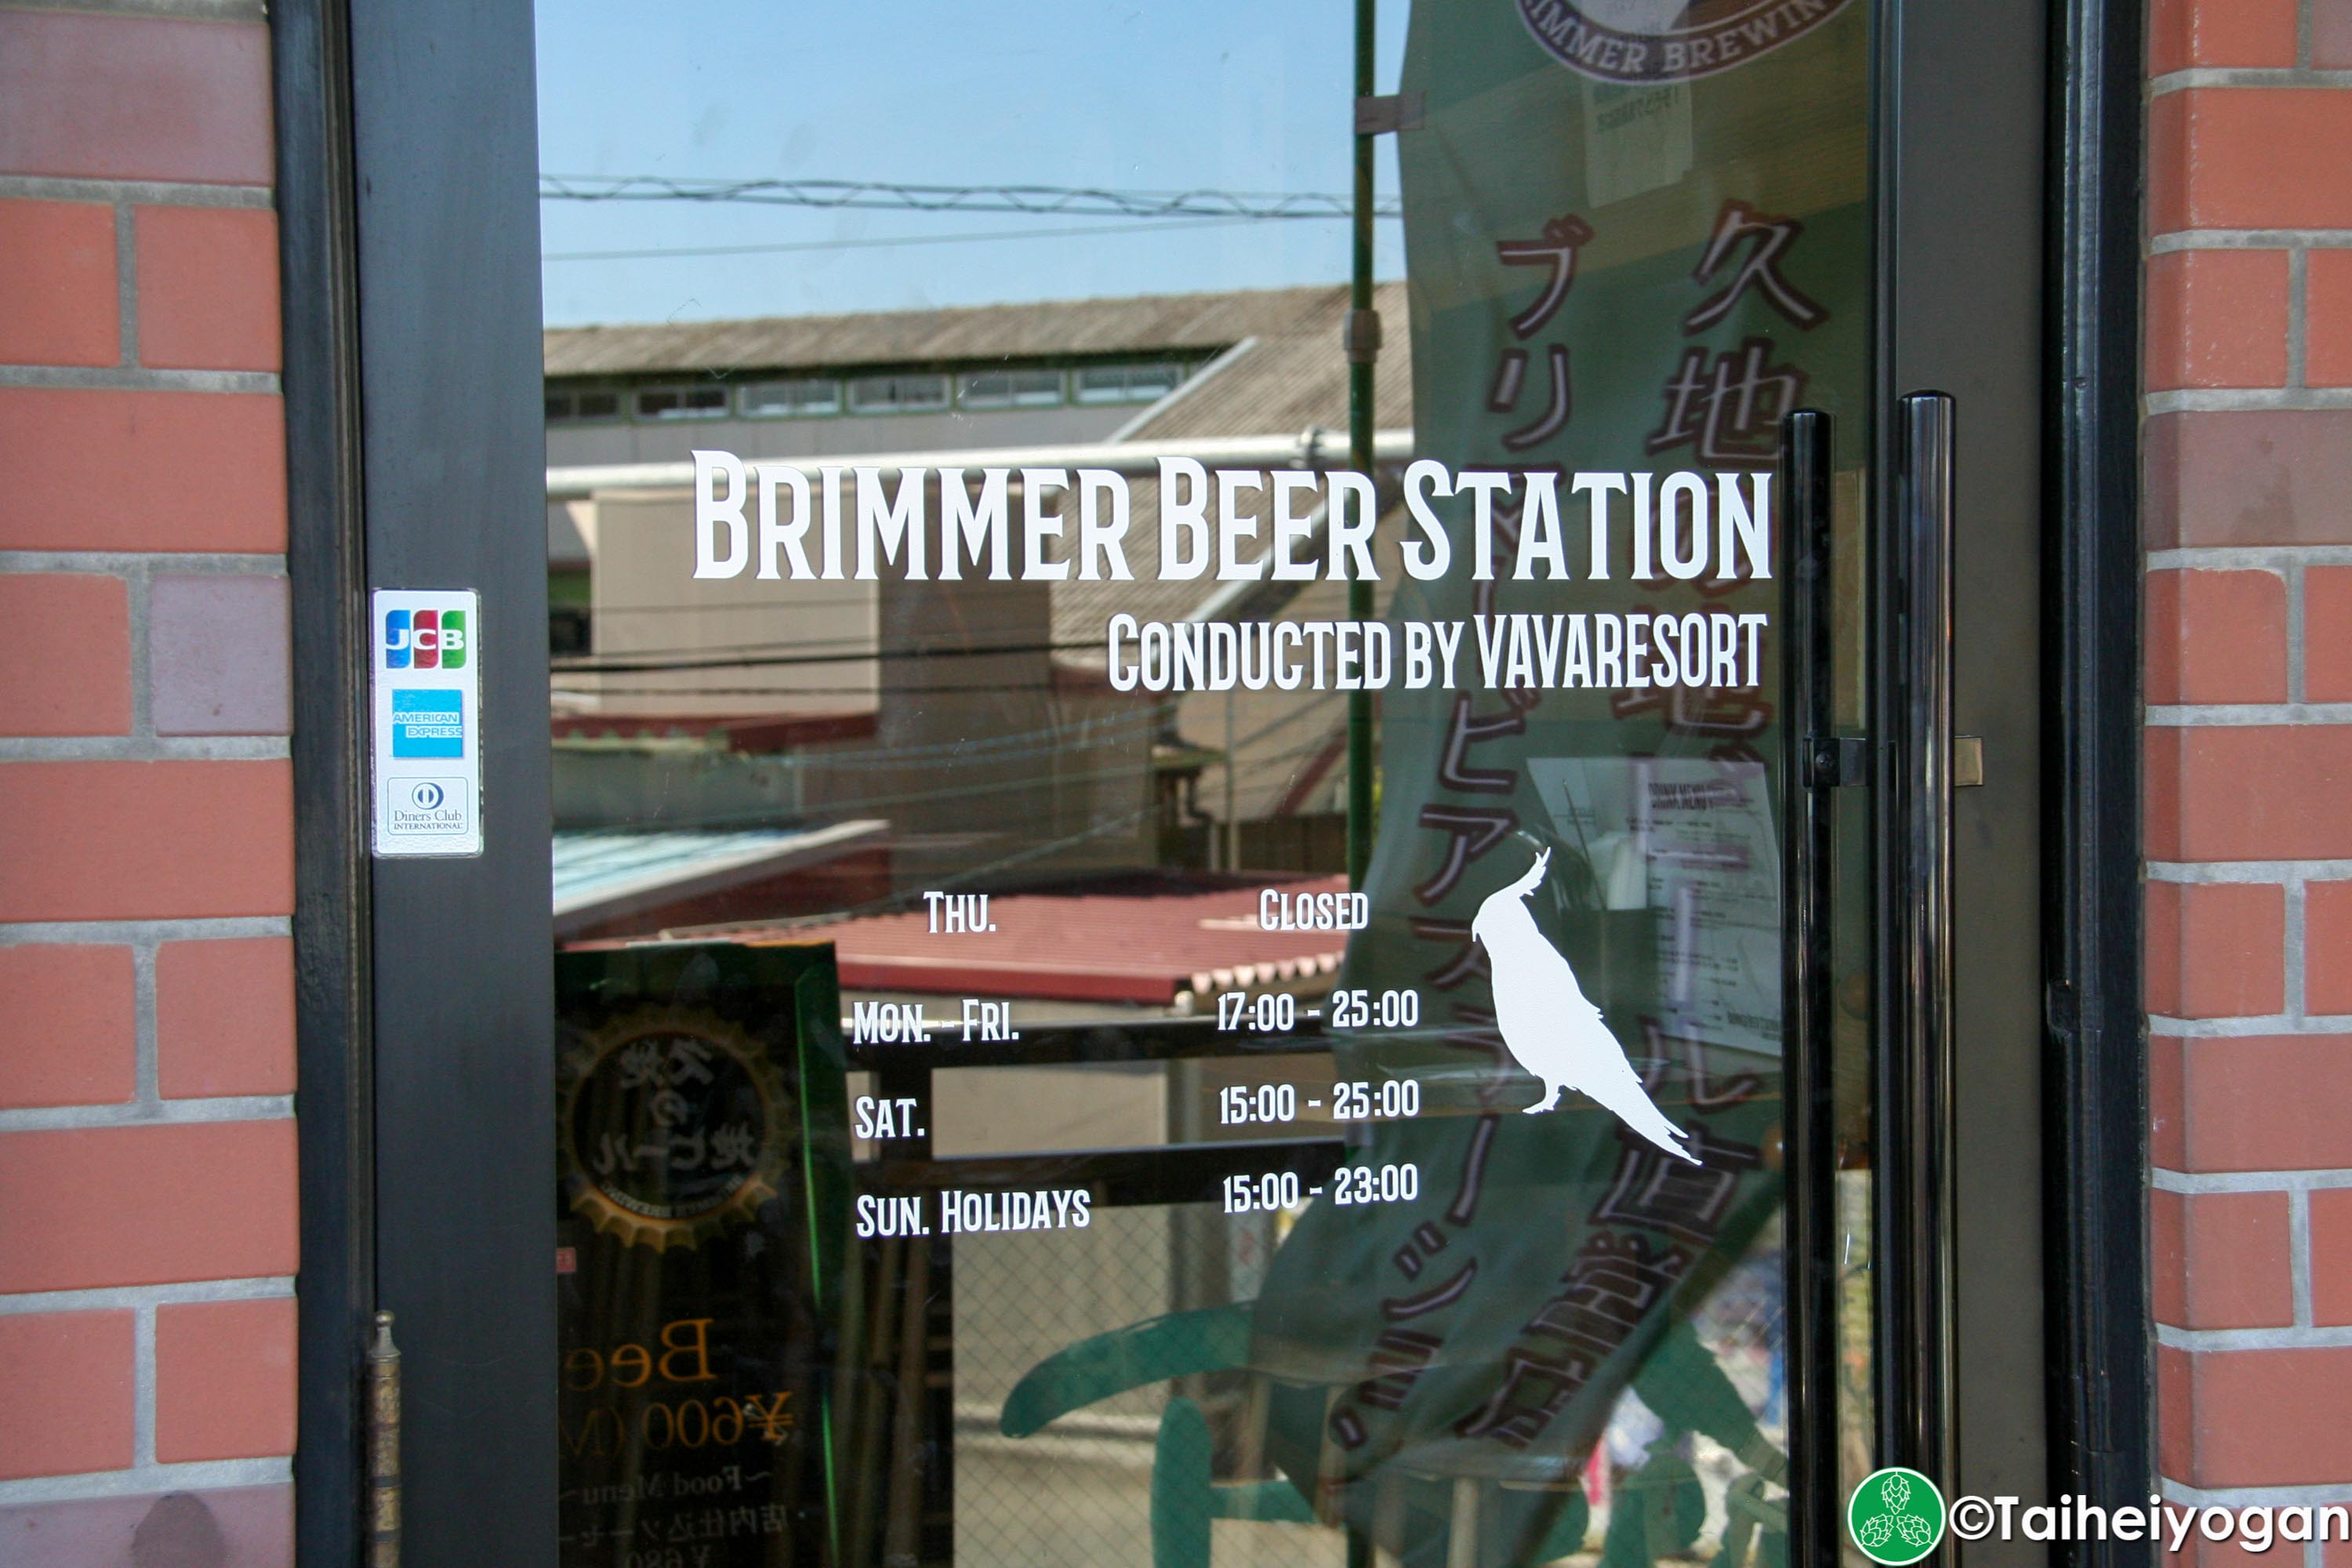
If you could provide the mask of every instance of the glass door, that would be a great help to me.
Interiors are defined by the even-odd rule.
[[[1954,1013],[2012,988],[2011,958],[1951,981],[1953,835],[2016,820],[1954,816],[1951,584],[1993,580],[1995,533],[1952,559],[1950,472],[1997,458],[1934,424],[1917,310],[1949,331],[1906,215],[1937,201],[1919,160],[1969,135],[1885,8],[1860,0],[1360,0],[1357,6],[668,12],[542,5],[538,18],[556,988],[558,1559],[568,1565],[1525,1564],[1829,1562],[1853,1485],[1888,1458],[1954,1474]],[[2031,660],[2031,586],[1996,591],[1980,673]],[[2033,900],[1961,877],[1964,907],[2031,928]]]

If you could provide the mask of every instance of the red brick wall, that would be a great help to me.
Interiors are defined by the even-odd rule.
[[[2352,0],[2154,0],[2151,14],[2146,384],[2147,1005],[2151,1025],[2153,1232],[2162,1475],[2182,1501],[2352,1501]]]
[[[68,1568],[169,1561],[276,1568],[291,1562],[296,1205],[286,526],[268,36],[259,0],[191,0],[15,10],[0,0],[0,1561]]]

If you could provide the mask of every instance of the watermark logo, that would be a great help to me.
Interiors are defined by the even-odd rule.
[[[1896,1466],[1875,1471],[1858,1487],[1848,1503],[1847,1519],[1850,1534],[1860,1550],[1875,1563],[1891,1565],[1911,1564],[1928,1555],[1941,1541],[1947,1529],[1947,1511],[1943,1499],[1932,1481],[1918,1471]]]

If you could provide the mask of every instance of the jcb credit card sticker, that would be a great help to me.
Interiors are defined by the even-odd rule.
[[[478,596],[474,592],[382,591],[372,597],[373,657],[374,853],[378,856],[460,856],[480,854],[480,724],[476,642],[478,633]]]

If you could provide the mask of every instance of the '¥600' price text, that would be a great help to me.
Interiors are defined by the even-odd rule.
[[[586,1411],[576,1426],[570,1420],[562,1421],[562,1439],[568,1452],[577,1457],[605,1458],[633,1447],[647,1451],[728,1447],[754,1439],[770,1444],[784,1444],[796,1424],[787,1390],[767,1396],[700,1398],[648,1402],[633,1412],[607,1405]]]

